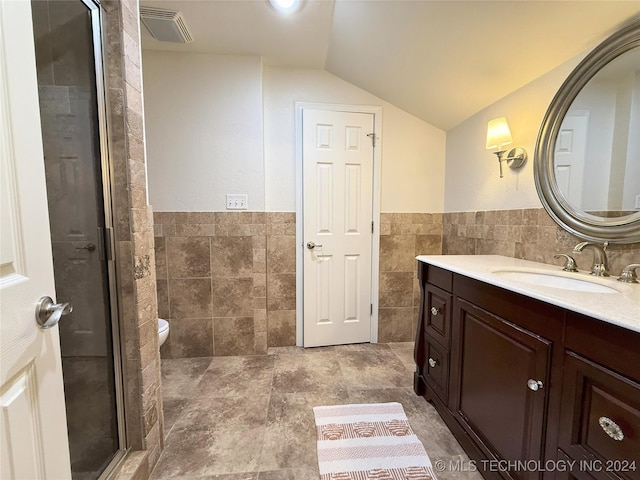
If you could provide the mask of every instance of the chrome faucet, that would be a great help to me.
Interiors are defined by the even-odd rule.
[[[608,263],[606,253],[606,249],[609,242],[605,242],[602,247],[598,244],[591,242],[581,242],[574,247],[573,252],[578,253],[582,252],[584,248],[593,250],[594,255],[593,263],[591,269],[591,275],[598,276],[609,276],[608,269]]]

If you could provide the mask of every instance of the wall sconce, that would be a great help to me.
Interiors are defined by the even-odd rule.
[[[512,139],[509,127],[505,117],[501,117],[489,121],[487,129],[486,146],[486,150],[496,149],[495,153],[498,158],[500,169],[500,178],[503,178],[502,162],[506,161],[508,166],[513,169],[521,168],[525,163],[527,159],[527,154],[525,150],[519,147],[513,148],[508,152],[506,157],[504,157],[505,151],[504,147],[512,143]]]

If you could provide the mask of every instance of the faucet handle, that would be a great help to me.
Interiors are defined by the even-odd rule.
[[[577,268],[575,259],[569,255],[563,254],[558,254],[554,255],[554,259],[561,258],[565,258],[565,263],[563,269],[563,271],[572,272],[577,272],[578,270]]]
[[[637,276],[635,270],[640,267],[640,264],[631,264],[624,267],[618,280],[619,281],[627,283],[638,283]]]

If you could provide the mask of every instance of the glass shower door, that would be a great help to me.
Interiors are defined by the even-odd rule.
[[[56,294],[74,306],[74,311],[60,322],[60,335],[72,473],[74,479],[98,479],[123,446],[118,411],[120,389],[118,344],[113,313],[117,311],[111,295],[110,272],[112,268],[106,247],[105,232],[111,225],[106,144],[100,130],[104,128],[103,101],[100,53],[100,9],[94,3],[77,0],[33,1],[32,6],[40,104]]]

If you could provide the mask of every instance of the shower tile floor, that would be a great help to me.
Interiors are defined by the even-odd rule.
[[[457,462],[463,466],[469,459],[433,407],[413,392],[413,343],[392,343],[388,344],[364,344],[306,349],[291,347],[269,349],[269,355],[258,356],[216,357],[162,360],[162,367],[165,433],[165,448],[151,476],[153,480],[179,479],[193,480],[317,480],[319,476],[317,464],[315,427],[312,406],[352,403],[401,402],[416,434],[423,443],[432,461]],[[471,472],[455,472],[448,469],[438,474],[439,480],[481,480],[481,475]]]

